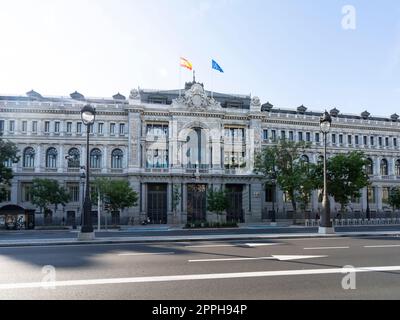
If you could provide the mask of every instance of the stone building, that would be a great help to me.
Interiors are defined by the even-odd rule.
[[[262,104],[258,98],[245,95],[214,93],[205,90],[204,85],[193,80],[182,89],[169,91],[133,89],[128,99],[119,93],[111,98],[87,98],[75,91],[68,97],[48,97],[31,90],[24,96],[0,96],[0,130],[4,138],[17,143],[22,160],[16,164],[9,163],[15,174],[7,202],[0,204],[0,215],[8,208],[35,212],[35,224],[59,224],[63,216],[68,224],[79,224],[84,186],[82,175],[86,151],[86,131],[81,120],[80,109],[88,103],[96,108],[96,122],[91,128],[90,163],[92,177],[109,177],[128,180],[139,196],[138,206],[110,215],[108,224],[139,224],[148,217],[155,224],[184,224],[188,222],[218,220],[215,215],[207,211],[206,192],[210,189],[227,188],[232,206],[228,211],[226,219],[247,223],[269,221],[272,208],[277,209],[277,219],[292,219],[292,206],[282,192],[273,188],[265,190],[261,181],[253,172],[252,166],[255,152],[280,137],[296,141],[309,141],[313,146],[305,156],[312,162],[317,162],[323,151],[322,138],[319,128],[319,118],[323,111],[311,112],[304,106],[294,109],[276,109],[269,103]],[[331,111],[333,126],[328,141],[329,154],[361,149],[369,156],[371,163],[369,170],[373,181],[372,188],[363,190],[361,199],[354,199],[348,210],[362,215],[366,210],[368,193],[371,212],[383,212],[388,209],[385,203],[390,186],[398,184],[400,175],[399,136],[400,128],[397,114],[388,118],[371,116],[367,111],[357,115],[342,114],[336,108]],[[30,202],[30,189],[34,178],[56,179],[70,191],[72,201],[65,207],[41,214]],[[315,215],[322,207],[316,190],[306,214]],[[93,206],[93,223],[97,222],[97,207]],[[333,213],[338,207],[331,198],[331,206]],[[175,193],[179,195],[179,202],[173,207]]]

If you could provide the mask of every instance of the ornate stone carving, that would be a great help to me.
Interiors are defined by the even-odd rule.
[[[208,97],[202,85],[198,83],[194,83],[190,89],[185,91],[184,95],[174,100],[174,104],[179,106],[180,105],[186,105],[190,109],[197,111],[205,111],[210,108],[216,108],[221,107],[219,102],[212,98]]]
[[[256,96],[254,97],[253,97],[251,101],[251,105],[255,107],[261,107],[261,105],[260,98]]]
[[[130,92],[130,96],[128,97],[132,100],[138,99],[140,97],[139,92],[137,89],[132,89]]]

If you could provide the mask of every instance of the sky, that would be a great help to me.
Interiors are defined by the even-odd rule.
[[[248,94],[260,97],[262,103],[270,102],[277,108],[296,108],[301,105],[317,111],[335,107],[343,112],[358,114],[367,109],[373,115],[388,116],[396,112],[400,115],[400,1],[394,0],[137,0],[0,0],[0,94],[12,94],[23,95],[32,88],[43,95],[67,96],[76,90],[89,97],[110,97],[118,92],[128,96],[131,88],[176,89],[192,79],[191,71],[179,67],[179,57],[185,57],[193,63],[197,81],[204,83],[206,89],[225,93]],[[211,69],[211,59],[215,59],[226,72],[222,74]],[[350,4],[352,11],[344,10]]]

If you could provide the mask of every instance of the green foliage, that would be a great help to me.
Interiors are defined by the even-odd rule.
[[[352,198],[359,198],[361,195],[359,191],[369,185],[369,178],[365,170],[365,166],[368,164],[364,154],[358,151],[354,151],[347,154],[338,154],[327,160],[327,172],[328,194],[335,198],[335,201],[341,204],[341,210],[343,211]],[[313,177],[315,188],[323,189],[323,164],[321,163],[316,166]]]
[[[204,222],[196,221],[192,223],[187,223],[185,227],[188,229],[196,228],[194,229],[203,228],[217,228],[215,229],[222,228],[237,228],[238,226],[236,222],[228,222],[224,223],[216,222]]]
[[[275,145],[266,148],[255,155],[255,172],[262,175],[266,185],[273,185],[277,183],[282,191],[286,192],[290,197],[294,211],[296,212],[298,201],[300,204],[301,208],[305,208],[310,200],[310,195],[314,186],[309,177],[313,171],[313,165],[308,163],[302,159],[302,156],[311,145],[305,142],[295,142],[282,139],[278,141]]]
[[[393,187],[395,188],[391,188],[389,195],[388,202],[389,205],[395,210],[400,208],[400,187]]]
[[[18,150],[15,144],[9,141],[5,142],[0,137],[0,202],[4,201],[6,197],[7,192],[7,188],[10,186],[13,175],[12,169],[5,166],[5,161],[10,161],[13,163],[17,163],[21,157],[17,156]]]
[[[48,210],[50,205],[54,205],[56,211],[59,204],[60,205],[65,206],[70,199],[70,195],[67,190],[59,185],[58,181],[54,180],[46,179],[34,179],[33,182],[32,191],[31,189],[32,204],[38,207],[42,211]]]
[[[122,210],[126,208],[133,207],[137,205],[138,197],[137,193],[132,189],[128,181],[124,180],[114,180],[102,178],[97,178],[94,183],[95,187],[95,191],[92,195],[92,201],[96,202],[99,193],[102,200],[106,202],[110,205],[110,211],[117,211]]]
[[[227,192],[224,190],[218,190],[218,191],[210,189],[207,194],[207,210],[215,213],[219,216],[221,216],[225,211],[225,210],[229,208],[229,203],[227,195]]]

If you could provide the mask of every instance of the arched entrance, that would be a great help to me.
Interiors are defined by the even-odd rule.
[[[35,210],[27,210],[19,206],[15,205],[6,205],[0,209],[0,229],[13,230],[30,229],[34,229],[35,225]]]

